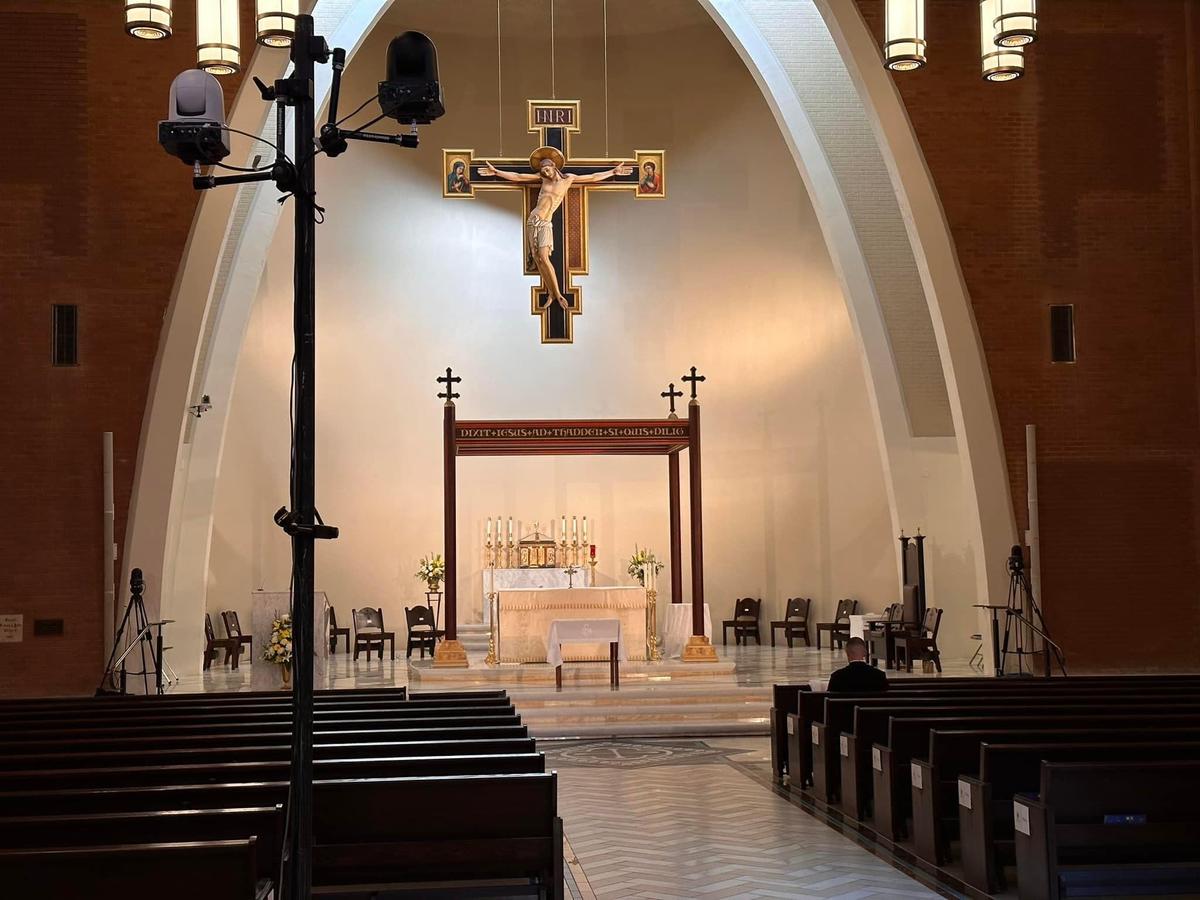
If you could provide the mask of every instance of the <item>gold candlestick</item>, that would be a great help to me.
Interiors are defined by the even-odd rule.
[[[652,588],[647,591],[647,660],[653,662],[657,662],[662,660],[661,644],[657,631],[657,591]]]
[[[497,593],[495,589],[495,561],[494,558],[489,566],[491,581],[491,590],[487,595],[489,606],[489,635],[488,652],[484,663],[489,666],[494,666],[498,664],[497,645],[498,618],[497,613]]]

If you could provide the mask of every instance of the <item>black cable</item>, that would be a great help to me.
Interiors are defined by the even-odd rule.
[[[340,126],[346,121],[352,118],[360,112],[370,103],[378,98],[378,92],[375,95],[364,101],[351,113],[343,117],[335,123],[336,126]]]

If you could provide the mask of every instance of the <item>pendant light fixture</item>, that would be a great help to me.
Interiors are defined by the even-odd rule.
[[[995,31],[995,42],[997,46],[1007,48],[1022,47],[1032,43],[1037,39],[1037,21],[1036,0],[997,0],[996,6]]]
[[[1006,82],[1016,80],[1024,75],[1024,52],[1022,46],[1010,47],[997,46],[998,35],[996,25],[1001,0],[980,0],[980,30],[982,65],[982,75],[985,80],[993,82]]]
[[[237,73],[240,69],[239,7],[238,0],[197,0],[197,66],[213,75],[227,75]]]
[[[126,33],[134,37],[149,40],[163,39],[172,36],[172,0],[156,0],[149,2],[139,1],[124,3]]]
[[[887,0],[884,53],[886,67],[893,71],[911,71],[923,67],[926,63],[925,18],[925,0]]]
[[[298,13],[298,0],[256,0],[256,12],[257,42],[265,46],[280,48],[291,46],[295,30],[295,20]]]

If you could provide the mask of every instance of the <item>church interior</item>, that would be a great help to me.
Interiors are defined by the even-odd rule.
[[[0,0],[12,136],[6,156],[0,371],[8,385],[0,459],[9,523],[0,556],[0,880],[5,898],[344,898],[1031,898],[1200,896],[1200,48],[1200,3],[1174,0]]]

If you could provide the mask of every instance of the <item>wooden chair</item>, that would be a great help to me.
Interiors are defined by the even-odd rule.
[[[857,601],[847,598],[839,600],[833,622],[817,623],[817,648],[821,649],[821,632],[828,632],[830,636],[830,650],[835,649],[835,645],[839,648],[849,637],[849,617],[857,612]]]
[[[433,614],[427,605],[419,605],[414,607],[407,607],[405,610],[408,635],[407,641],[406,658],[410,658],[414,645],[420,649],[421,658],[425,658],[425,651],[427,646],[432,656],[435,651],[437,640],[444,636],[444,631],[437,630]]]
[[[787,602],[784,619],[770,622],[771,646],[775,646],[775,633],[777,629],[783,629],[790,650],[796,637],[802,638],[807,646],[811,646],[809,635],[809,618],[812,602],[812,598],[789,598]]]
[[[241,642],[231,638],[217,638],[211,622],[211,616],[206,612],[204,624],[206,643],[204,654],[203,669],[209,670],[213,659],[221,649],[225,650],[225,663],[232,663],[232,669],[238,669],[241,649]]]
[[[932,659],[938,673],[942,671],[940,660],[940,654],[937,644],[937,637],[943,610],[939,608],[931,608],[926,611],[920,630],[897,634],[894,639],[895,643],[896,667],[899,668],[902,652],[907,671],[912,672],[912,662],[914,655],[920,655],[922,659]]]
[[[762,600],[747,597],[739,599],[735,602],[734,618],[723,622],[723,644],[727,644],[728,629],[733,628],[735,637],[735,643],[740,645],[744,639],[748,640],[751,635],[760,646],[759,620]]]
[[[240,644],[245,644],[248,652],[248,658],[253,662],[252,636],[243,634],[237,612],[236,610],[226,610],[221,613],[223,625],[228,639],[236,641]]]
[[[329,608],[329,637],[330,653],[336,653],[336,648],[338,637],[345,637],[347,652],[350,652],[350,627],[338,627],[335,608],[331,605]]]
[[[895,647],[894,640],[897,633],[903,629],[904,603],[895,603],[886,608],[884,621],[871,623],[864,634],[864,638],[869,648],[870,663],[877,666],[880,656],[878,649],[881,645],[884,650],[883,656],[886,668],[893,668],[895,661]]]
[[[385,630],[382,608],[365,608],[351,610],[354,626],[354,645],[353,658],[357,660],[361,650],[366,649],[368,662],[370,661],[372,648],[377,648],[381,660],[383,653],[383,646],[386,641],[390,644],[390,658],[394,659],[395,634]]]

